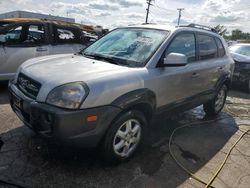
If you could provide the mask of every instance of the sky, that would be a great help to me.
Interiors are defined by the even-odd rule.
[[[111,29],[116,27],[142,23],[145,22],[146,8],[146,0],[60,0],[56,1],[50,0],[0,0],[0,13],[18,10],[22,10],[35,12],[75,18],[78,23],[97,25],[102,25],[103,27]],[[178,13],[177,8],[186,8],[182,13],[181,24],[196,23],[211,26],[215,26],[222,23],[229,31],[233,29],[240,29],[246,32],[250,32],[250,0],[171,0],[152,0],[152,4],[149,15],[149,22],[153,23],[175,25],[177,24]]]

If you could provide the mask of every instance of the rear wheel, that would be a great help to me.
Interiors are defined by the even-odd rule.
[[[214,99],[207,103],[203,105],[204,110],[207,115],[210,116],[214,116],[219,114],[223,108],[226,100],[227,94],[227,92],[228,90],[226,85],[223,85],[219,90],[216,95]]]
[[[131,110],[120,116],[110,127],[104,139],[102,150],[104,156],[107,162],[111,163],[116,162],[121,162],[126,160],[132,157],[138,149],[139,147],[142,143],[146,125],[147,127],[147,122],[145,117],[144,114],[138,111]]]

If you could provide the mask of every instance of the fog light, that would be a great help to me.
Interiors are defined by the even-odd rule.
[[[87,117],[87,122],[96,122],[97,120],[97,116],[96,115],[92,115]]]

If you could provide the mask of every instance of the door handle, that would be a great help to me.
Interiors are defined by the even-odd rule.
[[[192,74],[191,78],[195,78],[199,77],[199,74],[195,72],[193,73]]]
[[[48,51],[48,49],[43,47],[39,47],[35,49],[37,50],[35,51],[39,52]]]

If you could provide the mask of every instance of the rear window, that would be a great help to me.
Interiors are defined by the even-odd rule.
[[[217,57],[217,46],[214,38],[206,35],[198,35],[198,40],[199,50],[200,60],[203,60],[215,58]]]

